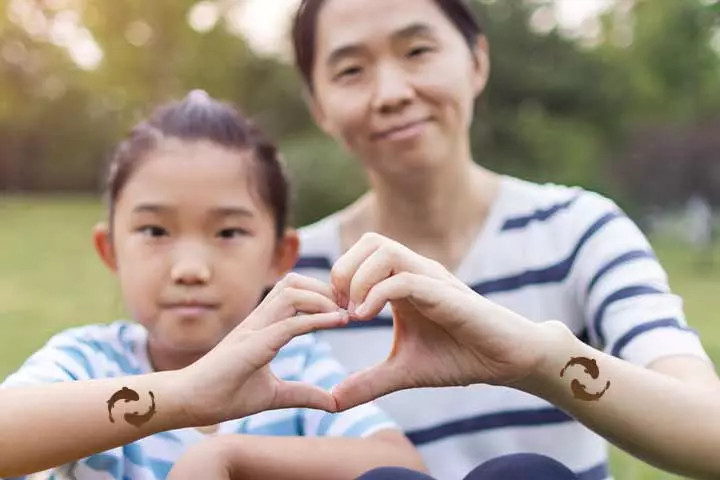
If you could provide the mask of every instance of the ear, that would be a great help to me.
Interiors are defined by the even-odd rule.
[[[487,85],[491,69],[490,66],[489,47],[487,39],[484,35],[479,35],[473,52],[474,65],[473,72],[473,87],[475,91],[475,95],[478,96],[484,91]]]
[[[273,258],[273,261],[267,282],[268,286],[272,286],[294,267],[299,257],[299,249],[300,243],[298,234],[295,229],[287,228],[281,239],[278,239]]]
[[[113,272],[117,272],[117,265],[115,253],[112,242],[110,230],[107,223],[102,222],[95,225],[93,229],[93,241],[95,249],[103,263]]]

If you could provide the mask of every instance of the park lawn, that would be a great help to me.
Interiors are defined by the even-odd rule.
[[[15,370],[28,355],[42,346],[51,335],[70,326],[111,321],[122,315],[122,302],[114,278],[98,260],[92,247],[91,228],[104,214],[103,207],[96,198],[78,196],[44,197],[0,197],[0,352],[0,380]],[[708,352],[717,364],[720,358],[720,266],[708,272],[698,269],[691,251],[673,242],[656,240],[653,245],[669,273],[673,289],[685,299],[686,310],[691,326],[699,331]],[[666,480],[679,478],[658,471],[613,448],[611,469],[618,480]],[[720,250],[715,257],[720,264]]]

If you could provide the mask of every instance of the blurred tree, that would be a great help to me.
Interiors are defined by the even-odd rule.
[[[604,186],[600,166],[605,138],[614,128],[613,116],[620,103],[619,91],[607,91],[603,87],[608,68],[599,57],[579,48],[577,43],[565,37],[555,28],[543,35],[530,29],[531,16],[539,9],[546,7],[549,2],[530,3],[522,0],[505,0],[501,2],[478,2],[478,11],[485,20],[491,55],[491,75],[488,88],[478,104],[476,122],[473,128],[474,147],[477,161],[496,170],[536,180],[578,184],[597,189]]]
[[[610,64],[617,65],[618,75],[610,78],[613,91],[625,89],[624,108],[618,111],[618,121],[626,133],[614,155],[613,170],[615,183],[623,187],[625,194],[641,204],[666,206],[683,204],[693,193],[703,193],[705,197],[720,203],[720,180],[718,172],[720,161],[720,125],[717,121],[720,105],[720,3],[713,1],[638,0],[632,11],[631,38],[618,38],[617,32],[623,29],[617,18],[607,17],[606,30],[609,39],[598,51]]]
[[[345,152],[314,127],[302,97],[300,83],[291,66],[279,59],[258,56],[247,46],[233,21],[239,2],[218,0],[177,0],[173,2],[74,0],[0,0],[5,15],[0,15],[0,190],[96,190],[106,154],[127,129],[157,102],[180,97],[195,87],[236,103],[278,139],[297,181],[296,222],[304,224],[349,202],[365,188],[364,178]],[[552,0],[476,0],[472,2],[484,19],[491,47],[492,73],[488,89],[478,103],[472,138],[476,161],[498,171],[534,180],[578,184],[638,202],[654,202],[671,197],[678,202],[694,182],[716,193],[714,178],[718,158],[711,119],[720,109],[720,2],[713,0],[637,0],[617,0],[602,19],[595,44],[566,35],[552,18]],[[639,173],[657,170],[657,181],[649,182]],[[68,40],[70,30],[75,32],[75,43]]]

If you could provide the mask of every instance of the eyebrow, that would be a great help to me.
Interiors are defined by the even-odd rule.
[[[398,30],[391,35],[392,40],[406,39],[418,36],[431,36],[433,32],[432,28],[426,24],[420,23],[414,23]],[[359,55],[365,50],[364,47],[358,44],[351,44],[339,47],[333,50],[328,57],[327,64],[329,66],[333,66],[345,57]]]
[[[242,207],[216,207],[210,209],[210,215],[217,217],[241,216],[248,217],[253,217],[254,213],[249,209]],[[154,213],[159,214],[173,212],[177,209],[168,205],[156,204],[141,204],[132,209],[132,213]]]
[[[411,37],[420,36],[431,36],[433,33],[433,29],[426,24],[420,23],[414,23],[410,25],[399,30],[392,35],[393,39],[399,39],[397,38],[406,39]]]

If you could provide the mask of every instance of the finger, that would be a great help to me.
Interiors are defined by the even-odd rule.
[[[373,318],[378,315],[389,301],[407,299],[412,298],[414,293],[420,283],[432,280],[409,272],[404,272],[385,279],[372,286],[363,300],[354,311],[356,312],[350,312],[354,320],[365,320]]]
[[[374,400],[387,394],[411,387],[407,382],[407,374],[393,367],[386,362],[352,374],[342,382],[333,388],[331,392],[336,401],[337,411],[342,411]]]
[[[336,302],[341,308],[347,308],[349,299],[350,283],[358,267],[362,264],[364,260],[379,248],[384,243],[393,241],[374,233],[366,233],[335,262],[331,271],[331,282]]]
[[[345,326],[350,321],[347,312],[336,311],[328,313],[301,315],[289,318],[259,330],[241,330],[242,325],[235,329],[230,335],[226,336],[222,343],[245,342],[243,348],[245,363],[252,366],[255,370],[265,367],[276,356],[278,352],[294,338],[318,330]]]
[[[452,281],[442,280],[422,275],[405,272],[393,276],[375,285],[368,293],[365,302],[358,307],[352,318],[358,320],[367,320],[375,317],[388,301],[408,300],[422,315],[426,319],[448,331],[454,331],[463,325],[480,324],[484,318],[502,318],[495,314],[486,313],[495,307],[494,303],[488,301],[475,292],[456,288]],[[414,321],[411,317],[405,321]]]
[[[348,311],[352,314],[357,306],[364,302],[368,292],[372,287],[395,274],[411,269],[410,265],[411,261],[408,257],[412,252],[398,244],[384,244],[368,256],[357,268],[350,282]]]
[[[264,338],[271,349],[278,351],[295,337],[323,329],[335,328],[347,325],[349,318],[347,312],[341,311],[326,313],[300,315],[283,320],[267,327],[261,331]]]
[[[357,267],[350,284],[348,309],[352,311],[358,305],[364,302],[369,290],[375,285],[391,276],[407,272],[416,274],[440,280],[456,286],[462,283],[451,274],[437,261],[421,256],[403,245],[396,242],[383,242],[383,244],[373,252]]]
[[[328,392],[319,387],[301,382],[292,382],[284,381],[279,384],[276,396],[270,407],[272,409],[301,407],[319,409],[330,412],[335,412],[337,409],[335,398]]]
[[[266,296],[263,303],[269,302],[285,288],[290,287],[313,291],[325,296],[334,301],[334,296],[330,285],[317,279],[297,274],[298,273],[291,272],[281,279]]]
[[[339,311],[339,308],[333,300],[322,294],[314,291],[307,290],[291,287],[286,287],[281,290],[265,305],[257,308],[242,324],[247,329],[260,329],[277,322],[300,313],[327,313]]]

